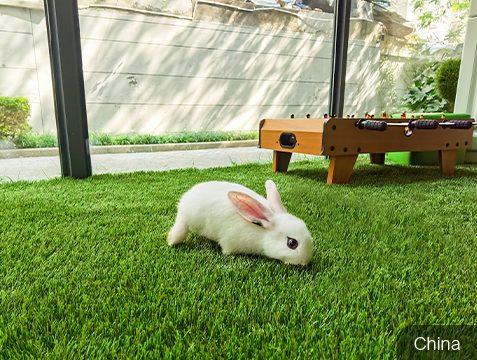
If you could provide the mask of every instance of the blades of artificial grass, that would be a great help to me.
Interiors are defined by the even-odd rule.
[[[409,324],[468,324],[477,322],[477,268],[475,260],[476,239],[477,169],[461,167],[454,178],[443,179],[435,168],[377,167],[360,161],[350,184],[345,186],[325,185],[326,161],[317,160],[292,164],[288,174],[272,174],[269,165],[248,165],[217,169],[97,176],[81,181],[63,179],[31,183],[5,183],[0,185],[0,275],[0,358],[129,358],[133,357],[156,358],[196,357],[201,358],[394,358],[397,335]],[[193,235],[182,246],[172,249],[165,244],[165,236],[174,220],[176,203],[183,192],[199,181],[226,180],[241,183],[264,195],[264,183],[269,177],[276,181],[287,209],[306,221],[315,239],[314,259],[308,268],[290,267],[269,259],[247,256],[225,257],[214,243]]]

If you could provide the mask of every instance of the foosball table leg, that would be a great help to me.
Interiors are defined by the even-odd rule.
[[[456,161],[457,155],[457,150],[453,149],[455,150],[440,150],[439,153],[439,162],[441,173],[444,175],[453,175],[455,170]]]
[[[385,153],[371,153],[370,156],[370,160],[372,164],[383,165],[384,165],[385,161]]]
[[[353,170],[353,168],[356,162],[358,155],[334,156],[330,156],[330,162],[328,171],[327,184],[344,184],[348,182]]]
[[[286,172],[292,155],[293,154],[289,152],[273,151],[272,168],[273,172]]]

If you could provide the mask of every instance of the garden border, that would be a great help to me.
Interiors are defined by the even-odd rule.
[[[108,154],[131,153],[151,152],[170,151],[193,150],[221,148],[246,147],[258,146],[258,139],[256,140],[241,140],[214,142],[180,143],[158,144],[124,145],[96,146],[90,146],[91,154]],[[59,150],[56,146],[55,148],[37,148],[0,150],[0,159],[18,158],[27,157],[40,157],[59,156]]]

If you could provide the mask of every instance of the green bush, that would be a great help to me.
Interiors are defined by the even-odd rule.
[[[91,146],[119,145],[162,144],[171,143],[212,142],[221,141],[246,140],[253,140],[258,139],[258,131],[227,131],[223,132],[217,131],[202,131],[200,132],[191,132],[169,133],[154,135],[150,134],[114,135],[109,134],[92,132],[89,138]],[[17,137],[14,142],[18,148],[34,148],[57,147],[58,143],[56,135],[52,134],[39,134],[32,132],[26,132]]]
[[[429,62],[416,65],[411,71],[412,82],[403,98],[401,105],[405,110],[415,112],[437,112],[450,110],[448,108],[448,102],[439,95],[436,89],[435,82],[436,72],[440,62]]]
[[[459,59],[450,59],[445,61],[440,64],[437,70],[435,79],[436,87],[438,94],[450,104],[450,111],[453,111],[455,100],[459,75],[461,60]]]
[[[21,97],[0,97],[0,139],[7,139],[14,140],[31,129],[28,123],[28,119],[30,115],[30,106],[27,98]]]
[[[32,132],[26,132],[17,137],[14,141],[15,145],[19,148],[44,148],[57,147],[58,145],[57,136],[52,134],[39,134]]]
[[[90,143],[93,145],[126,145],[149,144],[183,143],[200,142],[214,142],[221,141],[244,140],[258,139],[258,131],[202,131],[196,132],[188,131],[190,132],[168,133],[156,135],[140,134],[126,135],[113,135],[101,133],[90,133]]]

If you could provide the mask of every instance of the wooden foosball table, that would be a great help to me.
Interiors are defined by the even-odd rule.
[[[470,148],[472,140],[473,129],[476,124],[473,119],[432,120],[418,119],[392,119],[388,118],[372,119],[337,118],[323,119],[264,119],[260,121],[259,138],[259,147],[273,150],[273,159],[272,168],[274,172],[286,172],[293,153],[298,153],[328,156],[330,160],[327,179],[327,184],[340,184],[348,182],[359,154],[370,153],[372,163],[384,164],[385,152],[414,151],[438,151],[440,168],[443,175],[452,175],[455,169],[457,150]]]

